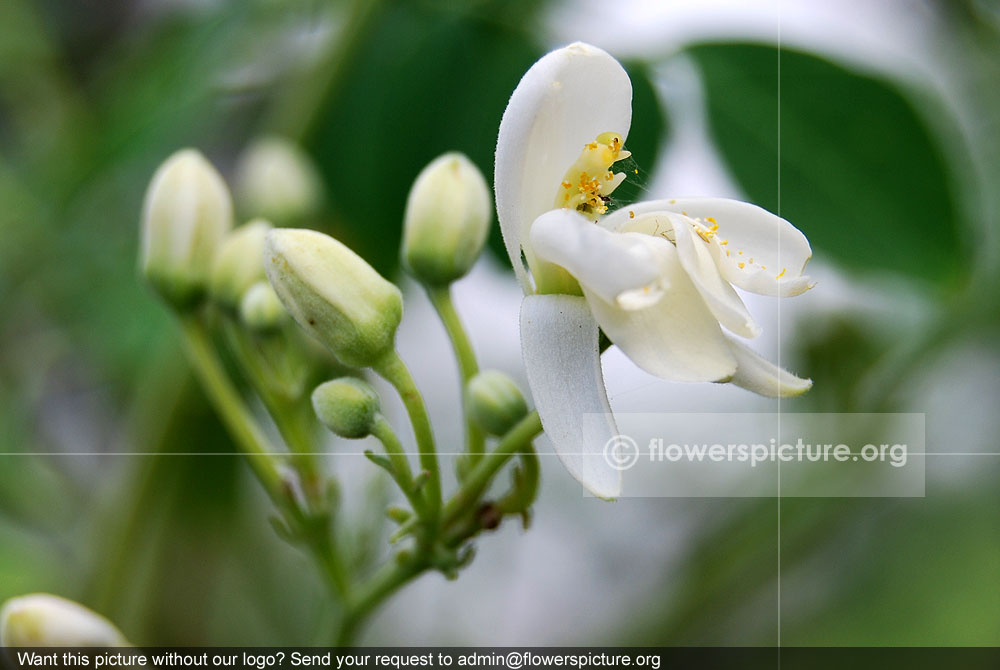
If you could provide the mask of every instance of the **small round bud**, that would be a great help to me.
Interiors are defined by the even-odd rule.
[[[141,229],[142,240],[140,265],[142,273],[158,293],[177,308],[187,308],[201,299],[208,285],[214,257],[222,239],[232,226],[232,202],[227,186],[215,168],[196,150],[186,149],[174,154],[163,163],[154,175],[145,195]]]
[[[256,283],[245,292],[240,304],[240,317],[244,324],[253,331],[264,332],[276,330],[283,322],[287,316],[285,309],[277,295],[271,286],[267,281],[261,281]]]
[[[479,427],[489,434],[496,435],[503,435],[519,421],[527,415],[528,409],[522,393],[511,378],[498,370],[484,370],[470,380],[466,390],[466,404],[468,415]]]
[[[376,392],[368,383],[354,377],[344,377],[320,384],[312,393],[312,402],[315,413],[323,424],[338,436],[350,439],[358,439],[368,436],[373,431],[380,408],[380,400]]]
[[[210,293],[213,299],[228,308],[235,309],[239,306],[241,298],[252,285],[266,279],[263,263],[264,241],[267,233],[273,226],[260,218],[237,228],[226,235],[215,255],[210,284]]]
[[[265,244],[265,267],[267,276],[286,309],[305,331],[329,348],[341,363],[354,367],[370,367],[393,349],[395,334],[402,316],[402,297],[399,289],[380,275],[365,261],[339,241],[316,231],[299,229],[275,229],[268,233]]]
[[[414,277],[428,285],[441,285],[455,281],[467,273],[481,253],[488,235],[492,209],[488,186],[481,172],[467,157],[459,153],[447,153],[434,160],[419,174],[409,194],[405,212],[402,254],[404,263]]]
[[[288,140],[278,137],[265,137],[254,142],[239,159],[235,173],[237,200],[241,211],[252,217],[262,217],[282,225],[293,224],[316,213],[321,205],[323,198],[323,188],[321,179],[311,159],[297,146]]]
[[[123,634],[108,620],[78,603],[54,595],[38,593],[14,598],[7,601],[0,610],[0,647],[116,647],[129,645]]]

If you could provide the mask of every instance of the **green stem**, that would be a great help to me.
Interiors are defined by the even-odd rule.
[[[312,509],[321,510],[324,503],[321,479],[315,456],[314,438],[303,418],[301,399],[289,397],[287,389],[277,387],[272,381],[276,373],[268,369],[269,365],[259,347],[248,339],[248,334],[237,326],[231,319],[225,318],[224,329],[231,348],[238,362],[246,374],[250,383],[263,402],[290,451],[294,454],[291,459],[302,480],[303,488]]]
[[[445,528],[460,521],[482,494],[494,476],[512,456],[519,454],[535,455],[530,442],[543,431],[537,412],[531,412],[502,438],[494,451],[484,457],[471,471],[460,489],[449,502],[444,511]],[[343,646],[350,644],[359,627],[378,605],[407,583],[425,571],[430,565],[428,557],[433,551],[435,541],[418,544],[415,556],[404,561],[394,561],[385,565],[362,587],[346,609],[336,643]],[[445,537],[448,533],[444,533],[434,538]]]
[[[425,516],[432,533],[439,517],[442,500],[440,475],[434,439],[430,421],[421,395],[408,369],[396,351],[392,350],[372,366],[374,370],[396,388],[410,417],[420,456],[421,467],[427,474],[427,480],[423,488],[426,492],[425,498],[427,503]]]
[[[341,646],[349,646],[353,641],[355,635],[363,622],[381,603],[407,583],[427,569],[428,563],[424,560],[415,557],[404,562],[393,560],[383,566],[361,589],[345,612],[340,629],[337,634],[336,645]]]
[[[540,465],[538,456],[530,442],[523,446],[519,455],[520,469],[517,484],[511,492],[497,503],[502,513],[519,513],[523,515],[527,515],[537,496],[540,478]]]
[[[466,424],[466,450],[475,464],[484,452],[485,436],[482,431],[468,416],[465,405],[465,390],[469,382],[479,371],[477,360],[470,341],[453,303],[449,286],[427,288],[428,294],[448,334],[458,361],[462,382],[462,403]]]
[[[492,452],[488,454],[471,469],[462,485],[445,507],[443,517],[445,525],[450,524],[460,517],[479,499],[494,476],[510,458],[519,453],[527,453],[525,449],[531,449],[530,444],[534,438],[542,432],[542,425],[537,411],[532,411],[509,431],[503,437]]]
[[[273,454],[277,453],[269,441],[226,374],[203,321],[195,314],[180,316],[190,362],[206,393],[229,432],[249,462],[251,469],[274,503],[294,529],[311,528],[310,520],[298,504],[291,489],[278,470]],[[322,572],[338,595],[346,597],[348,590],[348,581],[341,561],[327,535],[310,532],[306,537]]]
[[[275,451],[242,400],[226,374],[212,344],[211,339],[203,323],[196,315],[181,316],[181,321],[189,358],[195,373],[209,398],[231,435],[246,457],[254,473],[276,505],[280,508],[301,517],[301,511],[290,496],[289,491],[271,456]]]
[[[391,425],[380,413],[376,418],[372,435],[382,443],[393,466],[395,480],[418,516],[424,512],[423,502],[419,494],[415,489],[410,465],[406,454]]]

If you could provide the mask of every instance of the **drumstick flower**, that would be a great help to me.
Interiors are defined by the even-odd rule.
[[[527,71],[512,96],[499,127],[494,186],[499,220],[508,252],[526,297],[522,307],[522,344],[529,382],[546,432],[569,471],[597,496],[614,497],[620,490],[620,473],[606,463],[600,450],[616,433],[600,369],[599,329],[639,367],[661,378],[674,381],[729,382],[766,396],[783,397],[805,393],[812,384],[764,360],[738,338],[753,338],[761,332],[734,287],[759,294],[784,297],[798,295],[813,285],[803,271],[812,253],[806,237],[786,220],[748,203],[715,198],[652,200],[610,211],[613,192],[629,175],[615,168],[629,153],[624,147],[631,121],[631,82],[621,65],[603,50],[579,42],[547,54]],[[608,418],[597,434],[580,418],[583,413],[602,413]]]

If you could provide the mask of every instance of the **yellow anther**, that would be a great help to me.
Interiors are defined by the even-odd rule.
[[[738,265],[739,268],[742,269],[745,267],[745,263],[741,262],[739,262]]]
[[[635,218],[635,214],[634,211],[630,210],[629,211],[629,217],[630,219],[634,219]]]
[[[629,156],[630,152],[623,150],[623,138],[619,133],[608,132],[598,135],[596,140],[585,145],[579,157],[565,174],[560,186],[567,191],[562,198],[556,197],[556,205],[577,210],[594,219],[607,212],[609,196],[624,179],[624,174],[616,174],[610,169],[614,163]],[[603,179],[590,175],[605,175]]]
[[[776,274],[776,279],[780,279],[786,272],[786,270],[784,267],[781,272],[777,275]]]

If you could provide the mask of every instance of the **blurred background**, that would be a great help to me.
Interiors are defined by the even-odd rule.
[[[79,600],[114,620],[135,644],[308,644],[319,640],[335,614],[307,559],[271,532],[267,501],[238,457],[169,457],[174,452],[234,450],[186,368],[175,322],[136,275],[138,220],[143,191],[156,166],[179,147],[197,146],[236,184],[246,152],[261,136],[278,135],[297,143],[316,165],[324,195],[303,223],[334,234],[404,288],[407,303],[400,348],[424,390],[443,441],[455,440],[460,418],[448,341],[421,292],[398,271],[398,244],[406,192],[420,168],[445,150],[465,151],[490,179],[497,129],[507,99],[525,70],[548,49],[576,40],[593,42],[624,61],[635,87],[633,125],[627,141],[641,172],[631,197],[738,196],[782,214],[810,237],[817,288],[796,300],[747,299],[765,331],[758,348],[816,383],[809,395],[778,403],[726,386],[668,384],[644,375],[614,350],[604,359],[609,393],[617,411],[895,411],[927,414],[926,498],[588,500],[554,457],[543,456],[543,488],[529,532],[509,523],[480,539],[477,558],[455,583],[427,574],[384,608],[360,640],[368,644],[704,644],[783,645],[1000,645],[1000,349],[1000,4],[993,0],[664,0],[660,1],[392,0],[329,2],[298,0],[4,0],[0,6],[0,598],[43,590]],[[454,290],[484,366],[504,369],[524,383],[516,328],[520,294],[495,229],[488,255]],[[378,478],[367,460],[336,454],[346,443],[330,441],[327,466],[360,484],[349,489],[356,533],[375,555],[385,552]],[[236,205],[244,220],[264,206],[245,188]]]

